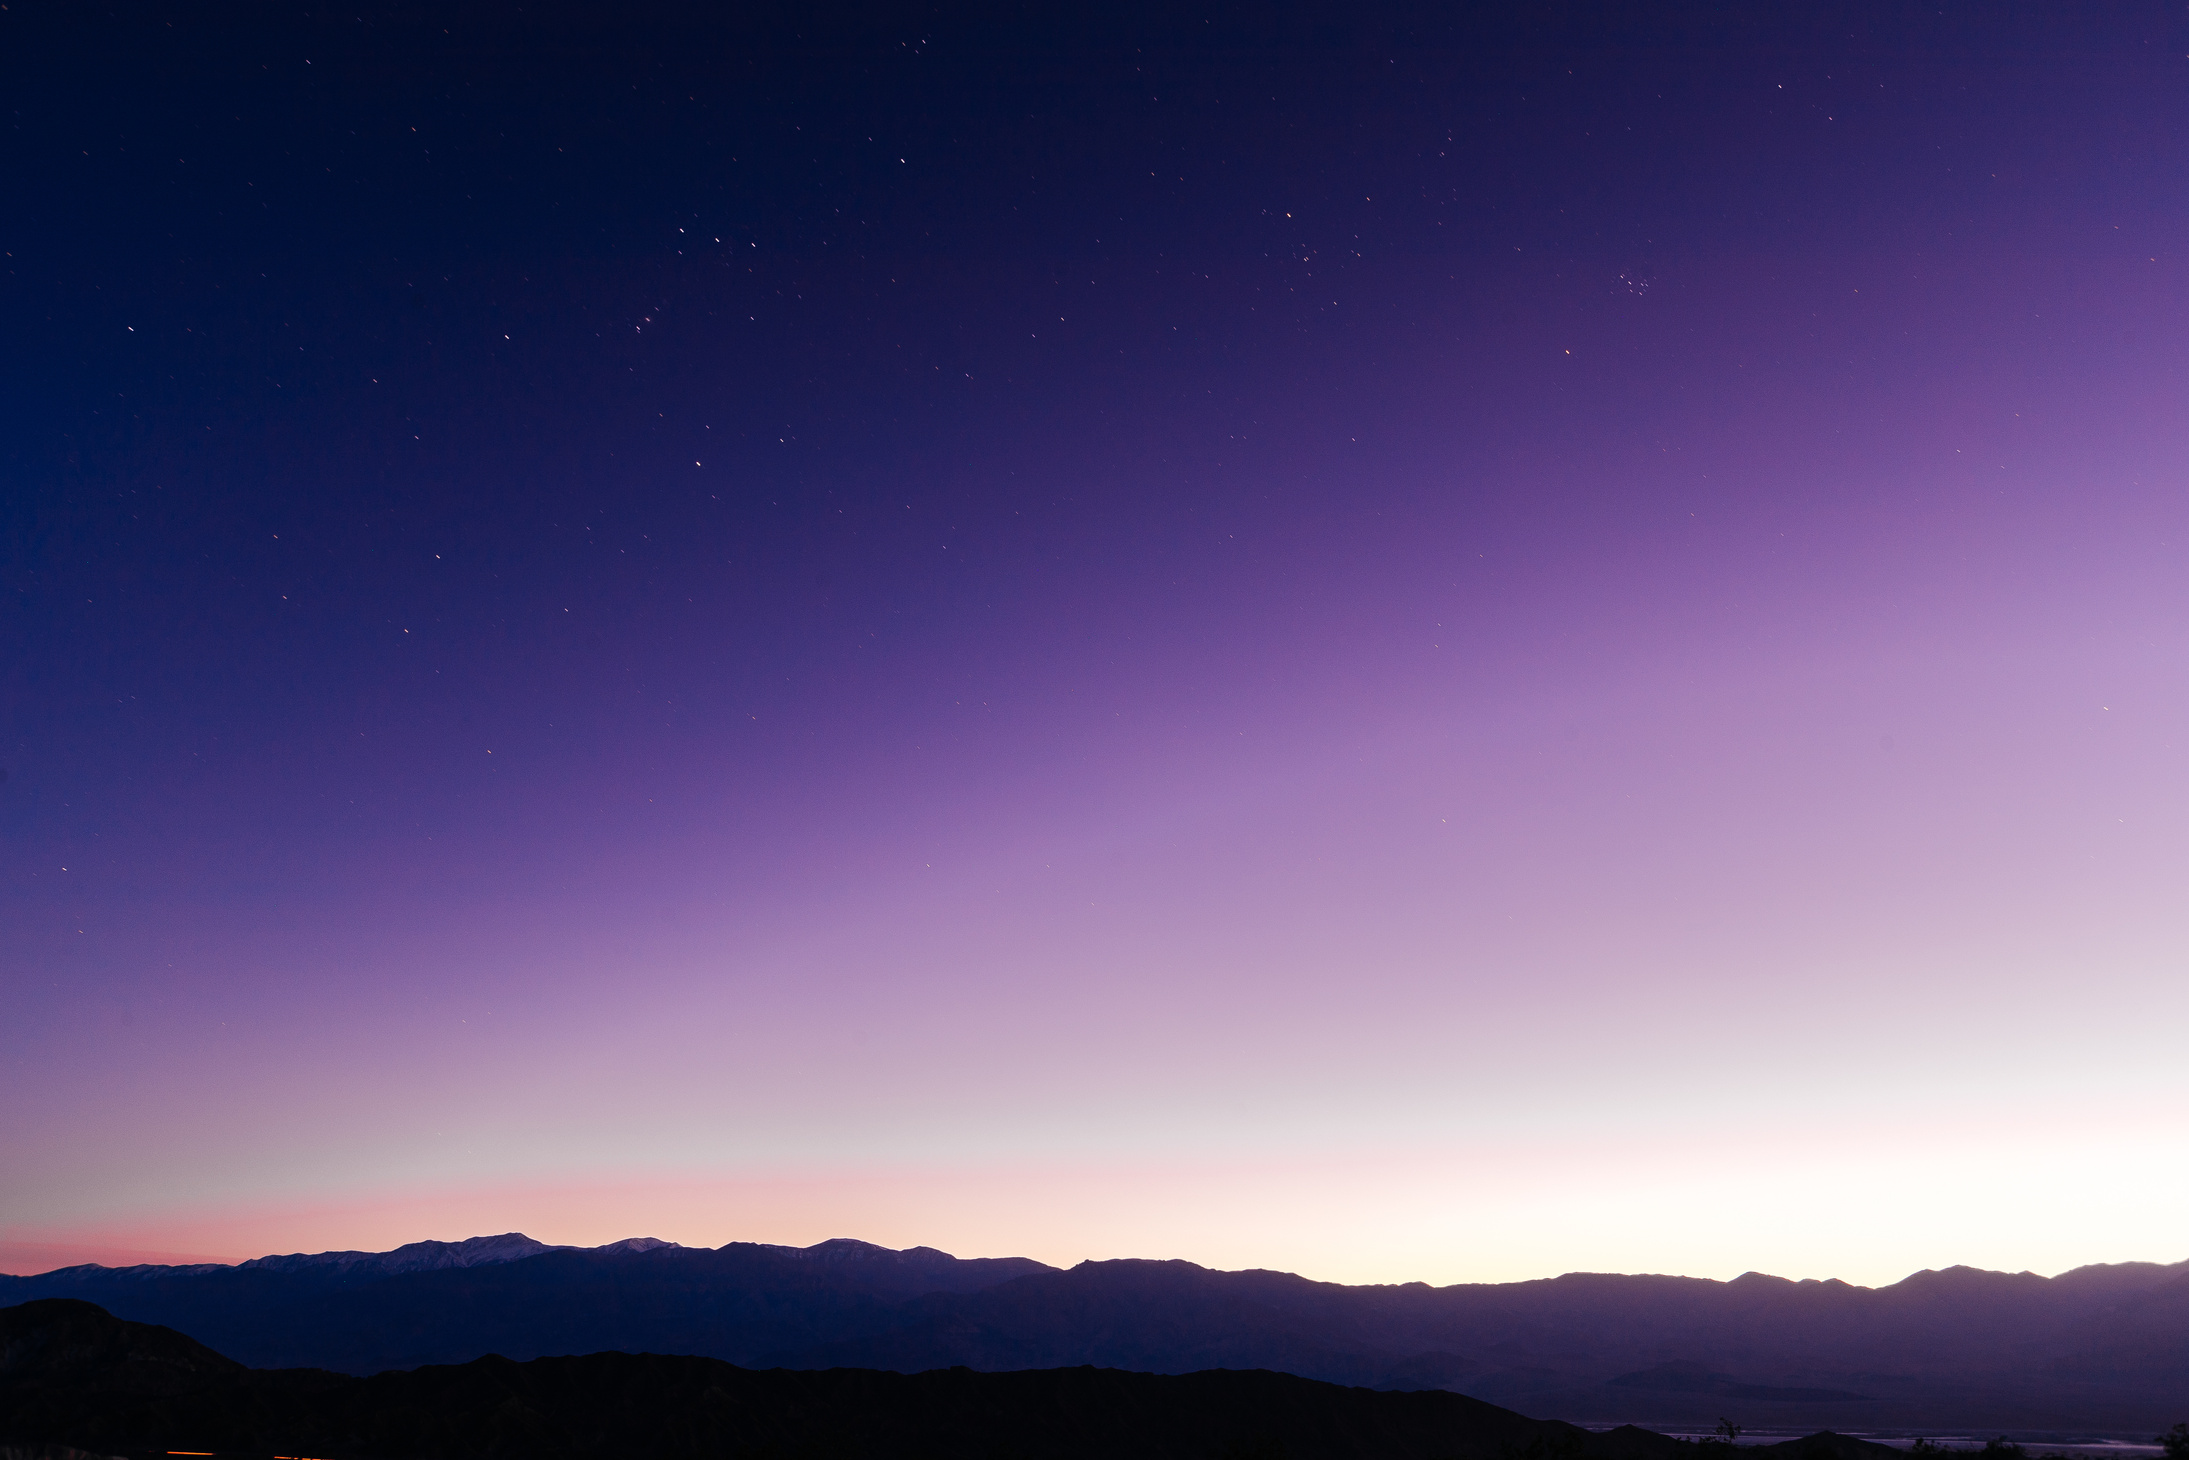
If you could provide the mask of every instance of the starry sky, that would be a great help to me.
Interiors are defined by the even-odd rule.
[[[11,0],[0,19],[7,114],[0,275],[0,1269],[366,1246],[521,1229],[550,1242],[865,1239],[1035,1258],[1174,1257],[1350,1281],[1518,1279],[1577,1269],[1893,1280],[1918,1267],[2177,1259],[2189,1204],[2189,680],[2188,19],[2167,5],[1058,7],[82,6]]]

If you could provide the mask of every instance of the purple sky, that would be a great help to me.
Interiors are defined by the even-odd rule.
[[[53,59],[9,184],[9,386],[0,726],[0,1268],[142,1252],[238,1257],[520,1229],[551,1242],[862,1239],[1045,1258],[1172,1256],[1345,1280],[1496,1280],[1584,1269],[1892,1280],[1917,1267],[2175,1259],[2189,1205],[2184,888],[2189,886],[2189,310],[2183,266],[2184,25],[2158,8],[2089,20],[1914,21],[1868,12],[1847,34],[1563,20],[1195,32],[1185,21],[1083,35],[882,18],[837,32],[489,29],[431,44],[399,24],[170,38],[152,9],[108,22],[26,17]]]

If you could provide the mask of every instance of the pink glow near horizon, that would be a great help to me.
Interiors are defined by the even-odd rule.
[[[437,1183],[424,1190],[163,1214],[140,1227],[110,1223],[112,1240],[0,1248],[9,1269],[34,1272],[73,1261],[225,1260],[322,1247],[384,1250],[430,1234],[446,1239],[514,1228],[548,1241],[590,1246],[640,1234],[706,1247],[733,1240],[802,1245],[848,1234],[890,1246],[937,1245],[963,1256],[1026,1255],[1064,1267],[1086,1258],[1183,1256],[1219,1268],[1278,1268],[1333,1282],[1515,1281],[1569,1271],[1663,1271],[1725,1279],[1747,1270],[1777,1271],[1771,1257],[1791,1249],[1811,1253],[1822,1266],[1779,1275],[1887,1284],[1922,1266],[1970,1265],[2055,1272],[2090,1262],[2176,1257],[2139,1209],[2181,1201],[2184,1182],[2161,1173],[2127,1199],[2110,1185],[2121,1166],[2174,1138],[2161,1120],[2092,1141],[2075,1118],[1977,1110],[1926,1132],[1926,1142],[1893,1141],[1887,1121],[1854,1130],[1756,1122],[1651,1144],[1599,1136],[1436,1149],[1397,1146],[1349,1157],[1001,1164],[760,1172],[737,1178],[607,1171],[591,1182]],[[139,1230],[230,1248],[217,1258],[148,1254],[124,1245]],[[2010,1232],[1988,1231],[1984,1214],[2005,1202],[2019,1214]],[[1996,1174],[2013,1162],[2018,1175],[2004,1186]],[[1607,1207],[1622,1214],[1616,1230],[1601,1219]],[[1143,1245],[1118,1248],[1121,1230]]]

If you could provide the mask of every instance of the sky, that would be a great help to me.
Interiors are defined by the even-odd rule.
[[[2189,573],[2189,17],[2169,6],[1298,6],[766,8],[64,5],[12,0],[0,17],[10,140],[0,154],[0,1270],[369,1247],[518,1229],[555,1243],[863,1240],[1050,1261],[1159,1256],[1347,1281],[1504,1281],[1581,1270],[1893,1280],[1920,1268],[2178,1259],[2189,1210]]]

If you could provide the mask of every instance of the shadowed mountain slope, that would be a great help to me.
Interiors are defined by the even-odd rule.
[[[64,1299],[0,1311],[0,1441],[136,1454],[181,1450],[263,1455],[308,1453],[337,1460],[490,1460],[500,1456],[582,1460],[644,1454],[659,1460],[770,1456],[1086,1460],[1127,1455],[1184,1460],[1501,1460],[1528,1455],[1573,1460],[1694,1460],[1697,1447],[1635,1429],[1596,1435],[1444,1392],[1371,1392],[1261,1371],[1155,1375],[1091,1368],[988,1374],[961,1369],[911,1375],[859,1370],[754,1372],[709,1359],[620,1354],[514,1362],[497,1357],[360,1379],[317,1371],[248,1371],[210,1354],[184,1387],[138,1368],[140,1356],[206,1356],[209,1352],[171,1332],[125,1323],[92,1306]],[[1827,1435],[1751,1453],[1761,1460],[1891,1460],[1895,1452]]]
[[[551,1248],[510,1233],[488,1257],[469,1263],[429,1260],[397,1265],[360,1260],[470,1244],[414,1244],[390,1254],[328,1254],[259,1260],[231,1267],[74,1267],[30,1278],[0,1278],[0,1303],[39,1297],[79,1297],[136,1321],[171,1324],[259,1366],[311,1366],[355,1373],[469,1360],[491,1352],[519,1358],[607,1349],[696,1354],[744,1362],[890,1326],[900,1304],[920,1295],[969,1291],[1050,1268],[1027,1259],[958,1259],[926,1247],[899,1251],[843,1239],[799,1249],[736,1242],[710,1251],[637,1238],[594,1249]]]
[[[996,1369],[1087,1362],[1174,1371],[1212,1365],[1271,1367],[1350,1384],[1450,1388],[1519,1409],[1580,1421],[1710,1426],[1735,1401],[1744,1421],[1760,1425],[2144,1433],[2171,1422],[2189,1388],[2189,1267],[2079,1272],[2054,1279],[1953,1269],[1876,1290],[1748,1275],[1727,1284],[1687,1278],[1577,1274],[1536,1283],[1431,1288],[1424,1285],[1350,1288],[1269,1272],[1216,1273],[1187,1264],[1125,1261],[1028,1276],[971,1294],[928,1295],[906,1305],[902,1324],[780,1356],[795,1365],[842,1363],[911,1370],[955,1362]],[[1707,1382],[1666,1382],[1666,1372],[1710,1375]]]

